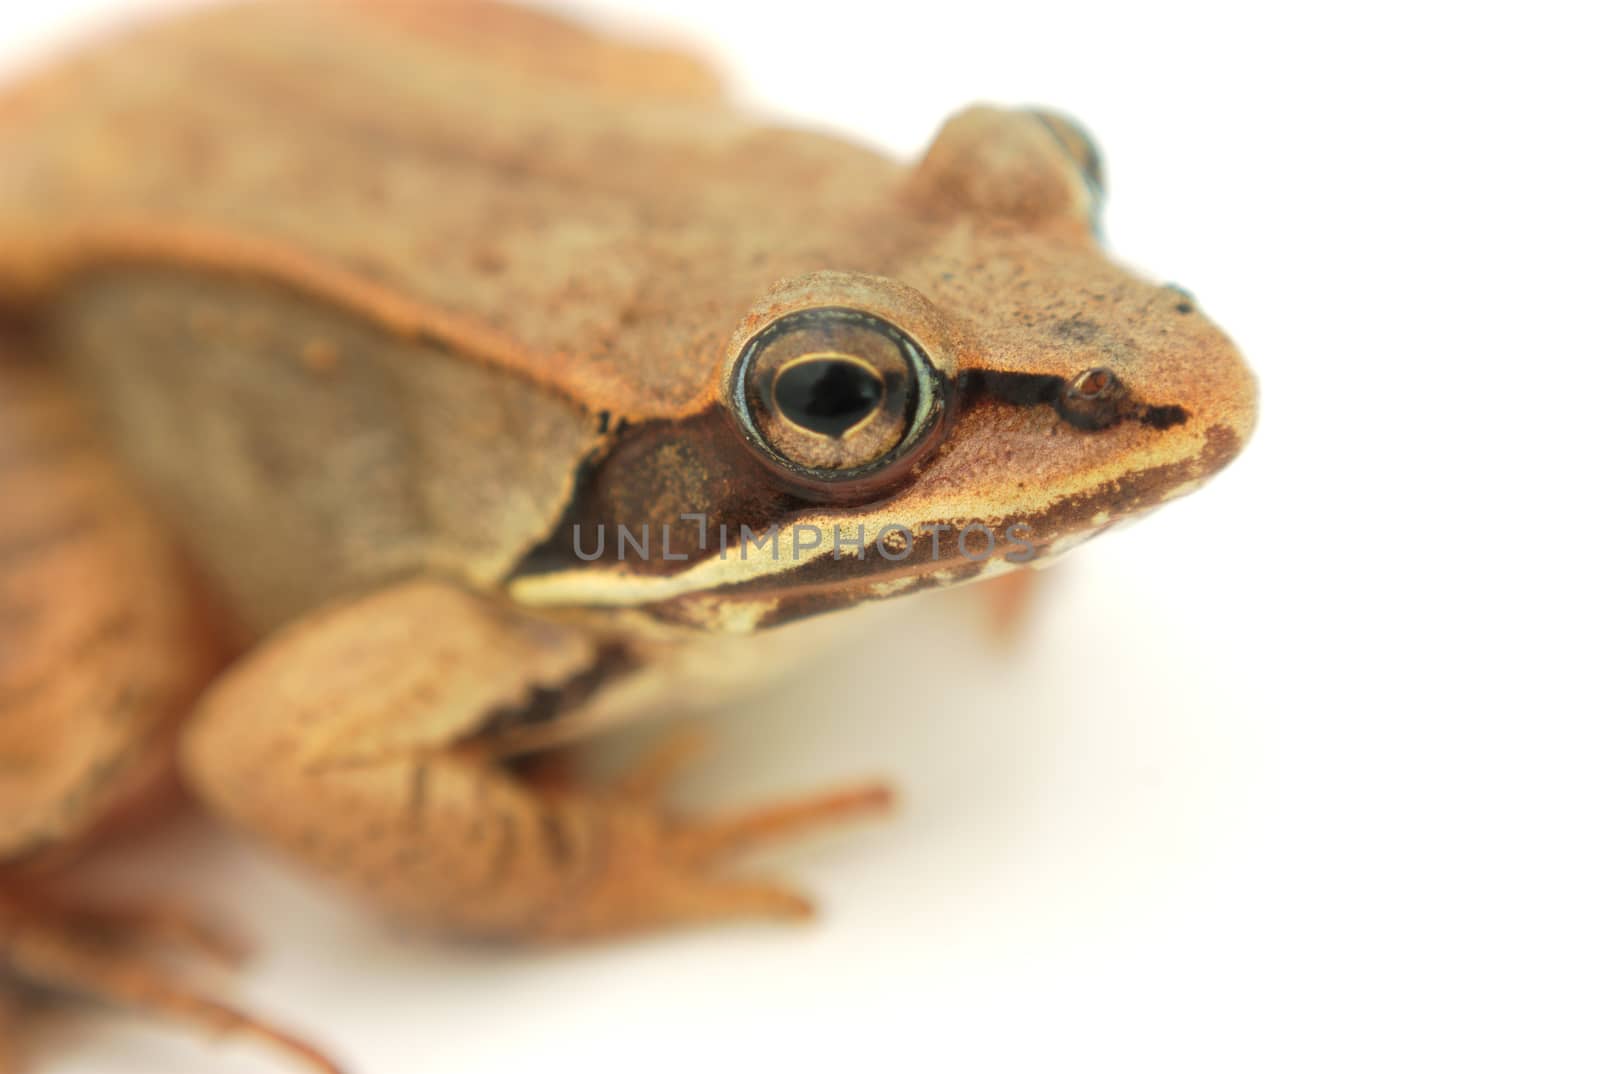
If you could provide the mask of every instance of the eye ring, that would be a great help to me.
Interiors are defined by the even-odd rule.
[[[945,408],[946,379],[916,339],[880,316],[847,306],[806,308],[780,316],[747,340],[730,370],[727,396],[730,410],[741,432],[766,463],[804,485],[834,489],[897,472],[932,439],[928,434],[939,425]],[[803,413],[805,398],[802,389],[811,389],[815,413]]]

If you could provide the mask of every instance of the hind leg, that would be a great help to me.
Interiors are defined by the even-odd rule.
[[[211,932],[165,909],[152,913],[63,910],[52,904],[0,897],[0,954],[11,973],[33,985],[84,996],[194,1028],[213,1035],[252,1039],[293,1055],[311,1069],[337,1074],[337,1068],[309,1045],[262,1022],[206,996],[184,982],[163,963],[162,955],[218,955]],[[21,1023],[13,1007],[13,1020]],[[21,1062],[13,1055],[14,1068]]]
[[[305,1047],[190,992],[149,957],[151,948],[216,948],[215,939],[172,909],[112,910],[69,905],[39,884],[93,839],[146,810],[170,783],[176,726],[220,661],[189,582],[158,529],[97,444],[91,423],[49,372],[0,340],[0,601],[0,1071],[19,1066],[22,1020],[13,986],[17,982],[68,991],[199,1025],[211,1031],[246,1033],[306,1054]]]

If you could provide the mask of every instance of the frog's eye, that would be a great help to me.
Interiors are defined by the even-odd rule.
[[[808,481],[830,484],[860,480],[908,457],[927,437],[942,409],[942,380],[917,342],[890,322],[858,310],[834,307],[793,312],[774,321],[747,342],[734,365],[730,387],[732,410],[747,438],[781,468]]]

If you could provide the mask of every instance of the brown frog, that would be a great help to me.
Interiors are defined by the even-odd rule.
[[[873,783],[726,817],[684,818],[662,802],[689,751],[680,738],[606,786],[538,762],[543,750],[624,720],[722,699],[787,665],[854,608],[915,591],[1037,567],[1086,538],[1195,488],[1236,456],[1254,424],[1255,384],[1234,348],[1181,290],[1145,283],[1106,258],[1095,239],[1102,184],[1094,147],[1075,125],[1049,112],[974,107],[954,117],[911,167],[830,135],[766,126],[731,109],[695,59],[604,38],[537,13],[489,5],[253,5],[194,14],[111,40],[0,98],[0,827],[0,976],[77,991],[220,1030],[257,1034],[331,1069],[311,1048],[205,998],[137,953],[141,942],[217,947],[180,914],[85,907],[44,886],[77,851],[141,811],[176,773],[207,807],[390,914],[463,933],[549,941],[742,915],[805,917],[811,905],[786,885],[728,873],[726,859],[753,844],[884,807],[889,793]],[[0,1023],[16,1009],[0,983]]]

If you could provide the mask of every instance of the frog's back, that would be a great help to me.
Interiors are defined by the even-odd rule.
[[[758,129],[725,108],[706,69],[674,53],[619,44],[534,13],[485,5],[261,5],[206,12],[113,41],[0,101],[0,301],[40,317],[142,478],[153,487],[241,614],[257,628],[281,622],[340,591],[430,565],[488,584],[558,523],[582,464],[619,421],[676,415],[708,390],[724,335],[772,279],[771,257],[805,263],[798,206],[772,195],[797,180],[844,190],[880,186],[894,166],[833,139]],[[761,170],[781,168],[788,183],[767,182]]]
[[[263,271],[285,277],[398,329],[436,336],[480,357],[527,370],[577,397],[592,388],[622,411],[671,413],[704,387],[704,377],[672,361],[639,362],[621,325],[645,325],[654,350],[717,351],[736,320],[775,279],[773,260],[815,268],[820,252],[849,261],[827,238],[861,230],[848,208],[880,191],[900,173],[892,161],[834,138],[758,126],[722,104],[711,75],[685,56],[612,42],[535,13],[485,4],[253,4],[199,14],[119,39],[31,85],[0,107],[0,239],[0,295],[46,286],[80,263],[124,254]],[[828,206],[829,236],[819,235],[818,205]]]

